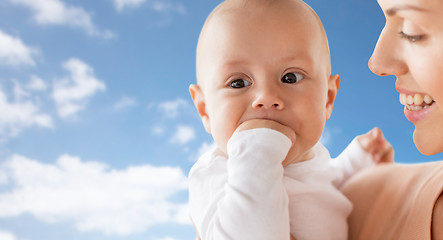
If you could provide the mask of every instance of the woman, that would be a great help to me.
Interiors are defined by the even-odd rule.
[[[386,24],[380,36],[372,56],[369,61],[370,70],[381,76],[396,75],[396,88],[400,96],[400,100],[405,107],[404,113],[407,119],[415,125],[415,130],[413,136],[415,145],[420,152],[426,155],[430,155],[443,152],[443,0],[377,0],[386,17]],[[343,192],[354,202],[354,210],[349,219],[350,233],[350,239],[443,239],[443,196],[440,198],[443,188],[443,162],[438,162],[410,166],[393,164],[377,167],[358,176],[343,188]]]

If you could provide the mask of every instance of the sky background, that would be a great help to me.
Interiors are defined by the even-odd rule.
[[[155,240],[190,240],[196,237],[187,216],[187,174],[201,152],[212,145],[211,137],[206,134],[189,96],[188,85],[195,82],[195,48],[199,32],[207,15],[222,1],[205,0],[0,0],[0,240],[7,240],[103,240],[134,239]],[[366,132],[374,126],[379,126],[394,147],[397,163],[415,163],[443,159],[443,155],[423,156],[415,149],[412,139],[413,125],[405,119],[394,85],[394,77],[381,78],[371,73],[366,65],[384,23],[384,17],[375,0],[307,0],[320,16],[328,34],[332,59],[332,72],[341,76],[341,83],[332,118],[328,121],[322,140],[333,156],[338,155],[356,135]]]

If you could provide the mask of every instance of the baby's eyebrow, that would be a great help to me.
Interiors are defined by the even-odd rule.
[[[224,62],[223,62],[219,65],[219,69],[224,72],[227,71],[231,71],[234,69],[240,70],[238,69],[241,68],[242,68],[250,64],[250,62],[246,60],[228,60]]]
[[[223,64],[224,68],[225,66],[228,67],[235,66],[243,64],[245,64],[248,62],[244,60],[228,60],[230,61],[223,62],[222,66]]]
[[[422,12],[426,12],[429,10],[412,5],[402,5],[400,6],[393,7],[385,11],[386,15],[391,16],[393,16],[397,14],[397,12],[401,11],[412,10]]]

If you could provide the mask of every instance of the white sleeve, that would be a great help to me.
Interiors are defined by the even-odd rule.
[[[336,169],[340,173],[342,177],[333,183],[338,189],[351,177],[360,170],[374,166],[375,166],[375,162],[370,154],[364,150],[356,138],[353,139],[353,140],[340,155],[336,158],[330,161],[330,166]]]
[[[225,239],[237,239],[241,240],[248,239],[261,239],[265,240],[274,239],[290,239],[288,203],[288,197],[283,182],[283,168],[281,164],[285,158],[291,146],[291,140],[281,133],[270,129],[263,128],[243,131],[234,134],[228,142],[228,159],[224,168],[222,161],[215,161],[191,172],[189,191],[191,217],[196,229],[202,240]]]

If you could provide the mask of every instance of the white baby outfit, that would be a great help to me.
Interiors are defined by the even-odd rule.
[[[328,150],[319,142],[314,148],[315,155],[312,159],[302,162],[292,164],[284,168],[281,163],[285,158],[291,146],[291,140],[280,132],[265,128],[236,132],[229,141],[227,147],[228,156],[216,148],[205,153],[192,168],[189,174],[189,197],[191,218],[199,236],[203,240],[213,240],[217,239],[226,240],[283,240],[290,239],[290,234],[298,240],[311,239],[317,240],[338,239],[347,239],[347,224],[346,220],[352,209],[352,205],[337,188],[356,172],[366,167],[374,165],[371,155],[365,152],[355,138],[342,154],[335,159],[331,159]]]

